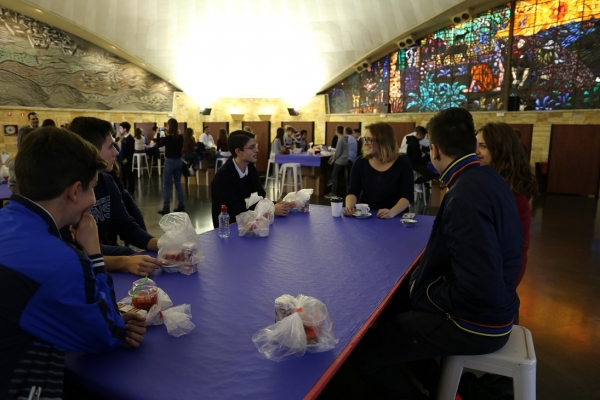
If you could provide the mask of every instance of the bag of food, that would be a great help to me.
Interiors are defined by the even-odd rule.
[[[309,204],[310,198],[313,193],[313,189],[302,189],[297,192],[291,192],[286,195],[282,201],[286,202],[295,203],[290,211],[293,212],[309,212]]]
[[[246,211],[236,216],[237,223],[239,236],[254,237],[269,237],[269,220],[264,217],[265,216],[260,215],[255,211]]]
[[[265,198],[260,200],[256,206],[254,211],[255,211],[257,215],[262,216],[269,221],[269,224],[273,224],[275,215],[275,207],[273,202],[267,198]]]
[[[0,153],[0,159],[1,163],[0,168],[0,183],[4,181],[4,180],[8,181],[9,177],[9,169],[7,163],[7,161],[10,157],[8,153],[7,152],[4,152]]]
[[[172,307],[162,311],[164,323],[167,328],[168,333],[173,336],[178,337],[189,333],[196,327],[191,321],[192,316],[191,313],[191,305],[187,304],[183,304],[178,306]]]
[[[303,356],[306,352],[313,353],[328,351],[334,348],[338,341],[335,337],[331,320],[326,307],[322,302],[315,298],[307,296],[301,294],[295,298],[290,295],[283,295],[275,300],[275,307],[276,323],[258,331],[254,334],[252,339],[259,352],[268,359],[275,361],[280,361],[290,358]]]
[[[158,259],[163,263],[163,268],[168,272],[178,272],[189,275],[197,271],[199,263],[204,259],[204,256],[198,236],[187,214],[182,212],[177,212],[164,215],[158,223],[165,233],[158,241]]]

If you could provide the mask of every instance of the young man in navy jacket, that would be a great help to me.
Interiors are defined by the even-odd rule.
[[[135,145],[133,136],[129,133],[131,126],[128,122],[121,122],[119,125],[119,133],[123,135],[123,139],[121,142],[121,162],[123,167],[122,170],[123,171],[122,178],[126,189],[133,195],[135,188],[135,182],[132,168],[133,166],[133,157],[135,150]]]
[[[383,320],[378,328],[370,330],[354,352],[353,357],[359,373],[385,395],[397,398],[411,398],[411,393],[402,392],[403,385],[398,383],[397,363],[411,361],[410,366],[434,398],[440,370],[427,361],[413,362],[417,360],[430,360],[438,356],[487,354],[502,348],[508,340],[519,304],[515,283],[520,270],[523,236],[515,200],[506,182],[491,167],[481,166],[475,154],[476,142],[472,115],[464,109],[455,108],[438,112],[427,125],[431,143],[431,159],[436,169],[441,172],[440,179],[448,188],[437,215],[424,255],[410,278],[406,297],[397,296],[396,303],[404,303],[404,311]]]
[[[135,314],[119,315],[111,278],[106,272],[100,249],[96,225],[90,211],[95,202],[94,189],[100,172],[106,168],[106,163],[94,147],[71,132],[55,127],[42,127],[24,139],[15,161],[16,174],[19,178],[19,195],[13,195],[6,206],[0,210],[0,312],[2,319],[0,326],[0,399],[31,398],[31,392],[40,392],[44,398],[62,398],[65,351],[96,352],[111,350],[119,346],[138,347],[143,338],[146,322],[142,316]],[[61,240],[59,228],[72,225],[80,249]]]

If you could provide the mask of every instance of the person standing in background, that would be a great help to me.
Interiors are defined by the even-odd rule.
[[[333,156],[330,158],[328,162],[333,165],[332,178],[332,185],[331,192],[324,197],[330,199],[337,197],[337,193],[339,176],[345,169],[348,162],[348,138],[344,134],[344,129],[341,125],[336,128],[336,134],[338,138],[336,150]]]
[[[164,201],[163,208],[157,212],[162,215],[170,213],[170,206],[172,187],[174,181],[177,194],[178,206],[173,212],[185,212],[185,207],[183,190],[181,184],[181,177],[183,165],[182,159],[183,140],[183,136],[179,134],[177,120],[170,118],[167,123],[168,127],[167,136],[158,140],[156,145],[160,147],[165,146],[165,164],[163,174],[163,197]]]
[[[133,194],[135,190],[135,182],[133,178],[133,155],[135,151],[135,144],[134,139],[129,133],[131,126],[127,121],[119,123],[119,132],[123,137],[121,144],[121,159],[123,170],[122,178],[125,188],[130,192],[128,193]]]
[[[346,169],[348,180],[348,184],[349,186],[351,170],[353,165],[356,160],[357,156],[357,142],[353,135],[352,127],[346,127],[344,131],[344,136],[347,137],[348,145],[348,163]]]
[[[31,128],[38,128],[39,126],[39,117],[37,113],[35,112],[30,112],[28,115],[28,119],[29,125],[26,126],[19,129],[17,139],[17,148],[21,147],[20,146],[21,138],[22,131],[26,128],[30,127]]]
[[[363,139],[362,141],[360,129],[354,129],[352,135],[356,140],[357,142],[357,157],[362,157]]]

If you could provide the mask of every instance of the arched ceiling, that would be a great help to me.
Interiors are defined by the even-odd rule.
[[[380,56],[393,48],[393,41],[410,33],[424,34],[448,24],[450,15],[470,7],[484,8],[493,2],[481,0],[61,0],[10,0],[1,2],[10,8],[12,3],[39,8],[38,14],[29,12],[29,16],[48,22],[48,16],[58,28],[80,36],[80,32],[67,29],[75,25],[96,36],[100,45],[114,44],[125,58],[130,58],[178,86],[193,97],[200,106],[208,106],[219,97],[265,97],[282,98],[299,107],[322,88],[351,71],[352,66],[367,56]],[[26,13],[21,6],[19,12]]]

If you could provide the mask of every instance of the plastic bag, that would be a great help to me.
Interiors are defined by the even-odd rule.
[[[4,180],[8,181],[9,175],[9,169],[7,165],[7,161],[10,157],[8,153],[3,151],[0,155],[1,166],[0,167],[0,182],[3,182]]]
[[[167,328],[168,333],[173,336],[178,337],[190,333],[195,328],[195,324],[192,323],[190,319],[192,318],[191,311],[191,306],[188,304],[183,304],[178,306],[172,307],[162,312],[164,323]]]
[[[248,209],[255,204],[264,198],[261,196],[259,196],[257,192],[253,192],[249,197],[245,199],[246,209]]]
[[[313,189],[302,189],[297,192],[291,192],[286,195],[282,201],[287,202],[294,203],[294,205],[290,211],[293,212],[309,212],[309,204],[310,198],[313,193]]]
[[[325,305],[317,299],[312,297],[301,295],[295,298],[290,295],[283,295],[275,300],[276,323],[258,331],[254,334],[252,339],[259,352],[268,359],[275,361],[281,361],[288,358],[301,357],[307,352],[312,353],[323,352],[333,349],[338,342],[334,333],[332,323]]]
[[[257,214],[256,211],[246,211],[236,216],[236,219],[238,227],[238,232],[239,236],[254,237],[269,237],[269,220],[262,216]]]
[[[196,232],[192,225],[188,215],[182,212],[177,212],[168,214],[162,217],[159,224],[165,233],[158,241],[158,258],[163,264],[163,268],[168,272],[180,272],[184,274],[189,275],[197,271],[198,264],[205,258]]]
[[[257,215],[262,216],[269,221],[269,224],[273,224],[275,216],[275,207],[273,202],[266,198],[260,200],[256,206],[254,211],[255,211]]]

